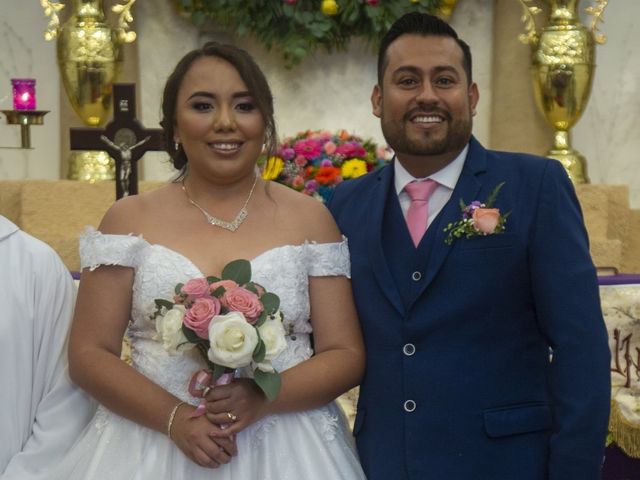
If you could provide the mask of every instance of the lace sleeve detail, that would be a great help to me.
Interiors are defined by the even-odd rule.
[[[309,276],[345,276],[350,279],[350,259],[347,240],[344,236],[342,242],[328,243],[309,243],[305,244],[305,254]]]
[[[97,230],[88,226],[84,233],[80,236],[79,243],[79,248],[81,269],[88,268],[92,271],[102,265],[116,265],[128,267],[136,267],[138,257],[140,249],[146,245],[146,241],[140,236],[104,234]]]

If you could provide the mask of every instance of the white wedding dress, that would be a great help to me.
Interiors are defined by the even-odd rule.
[[[167,436],[132,422],[100,406],[94,418],[65,459],[47,478],[71,480],[311,480],[364,479],[351,436],[342,412],[334,402],[310,411],[267,416],[236,435],[238,455],[228,464],[216,469],[201,468],[184,455]],[[155,308],[154,298],[172,299],[174,286],[178,283],[203,275],[189,259],[167,247],[149,243],[139,236],[107,235],[90,228],[80,239],[81,267],[97,268],[101,265],[121,265],[135,268],[132,304],[132,322],[129,330],[132,342],[132,361],[135,368],[180,399],[195,405],[198,401],[187,393],[187,384],[192,374],[204,365],[195,350],[176,356],[169,356],[159,342],[152,340],[156,327],[150,318]],[[252,279],[280,297],[287,338],[288,348],[273,362],[276,369],[283,371],[309,358],[313,353],[310,343],[308,276],[349,276],[349,257],[347,243],[287,245],[268,250],[252,260]]]

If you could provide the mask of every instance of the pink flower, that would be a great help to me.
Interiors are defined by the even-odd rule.
[[[327,155],[331,155],[335,153],[337,147],[335,143],[331,141],[329,141],[324,144],[323,148],[325,152]]]
[[[321,151],[321,143],[316,140],[312,139],[306,139],[304,140],[300,140],[294,145],[294,149],[296,154],[304,156],[306,159],[310,160],[320,155]]]
[[[289,5],[295,5],[297,2],[297,0],[285,0],[285,3]]]
[[[219,288],[222,287],[226,290],[229,290],[233,288],[237,288],[239,286],[238,285],[235,281],[231,280],[219,280],[221,281],[214,282],[210,284],[210,292],[212,293]]]
[[[241,287],[227,290],[220,299],[222,303],[229,311],[236,311],[243,314],[249,323],[253,324],[263,311],[263,306],[256,294]]]
[[[209,292],[209,284],[205,278],[196,278],[188,281],[183,285],[181,289],[181,293],[187,296],[190,301],[203,297],[207,296]]]
[[[296,156],[294,161],[297,166],[300,167],[304,167],[307,163],[307,157],[306,159],[303,155],[300,155]]]
[[[379,0],[366,0],[366,3],[371,6],[377,6],[379,4]]]
[[[366,156],[366,150],[362,146],[355,142],[349,142],[344,144],[337,147],[336,153],[344,156],[348,158],[354,158],[352,157],[362,158]]]
[[[283,159],[287,161],[293,159],[295,156],[295,150],[289,147],[286,147],[281,150],[280,155]]]
[[[208,339],[208,329],[211,319],[220,313],[221,307],[220,300],[214,297],[207,297],[205,298],[197,298],[191,307],[187,311],[183,320],[184,324],[196,333],[200,338]]]
[[[500,217],[499,209],[491,208],[476,208],[473,212],[472,218],[474,227],[481,232],[485,234],[493,234],[498,225]]]
[[[299,188],[303,186],[304,184],[304,179],[302,176],[298,175],[293,179],[292,184],[292,186],[295,188]]]

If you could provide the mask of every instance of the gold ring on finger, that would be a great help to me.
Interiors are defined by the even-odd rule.
[[[235,422],[237,420],[237,416],[234,414],[230,412],[227,412],[227,416],[231,422]]]

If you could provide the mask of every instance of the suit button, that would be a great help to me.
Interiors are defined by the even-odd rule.
[[[416,403],[412,400],[406,400],[404,403],[404,410],[409,413],[413,412],[416,408]]]
[[[412,280],[416,281],[416,282],[421,280],[422,276],[421,272],[417,271],[414,271],[411,276]]]
[[[416,350],[414,345],[412,343],[408,343],[403,346],[403,352],[406,356],[410,356],[414,355],[415,351]]]

